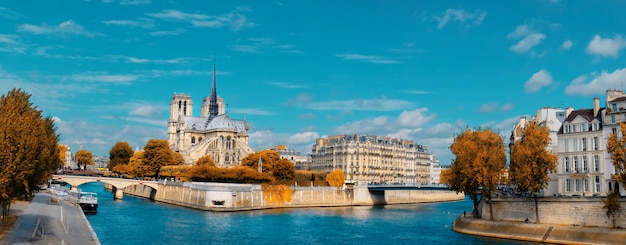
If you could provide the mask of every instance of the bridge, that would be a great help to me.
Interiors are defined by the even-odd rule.
[[[76,189],[79,185],[91,182],[101,182],[109,184],[113,187],[114,195],[115,199],[123,199],[123,189],[128,186],[137,185],[145,185],[150,187],[158,191],[159,186],[157,181],[153,181],[137,180],[120,178],[98,177],[89,176],[67,175],[53,175],[53,179],[66,182],[66,183],[70,184],[72,189]]]
[[[371,191],[376,191],[395,190],[449,190],[449,187],[446,185],[368,185],[367,188]]]

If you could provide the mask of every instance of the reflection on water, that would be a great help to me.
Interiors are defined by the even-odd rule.
[[[470,236],[451,231],[451,223],[466,210],[471,210],[471,201],[466,200],[458,202],[374,207],[365,206],[347,207],[277,209],[221,213],[200,211],[151,201],[125,195],[123,200],[113,200],[113,194],[105,191],[101,183],[89,183],[80,187],[84,190],[98,192],[100,204],[97,215],[87,216],[102,244],[271,244],[444,244],[528,244],[519,242]]]

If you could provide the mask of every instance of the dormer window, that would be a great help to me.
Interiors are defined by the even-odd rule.
[[[618,110],[617,103],[613,103],[612,106],[612,108],[613,112],[617,112]]]

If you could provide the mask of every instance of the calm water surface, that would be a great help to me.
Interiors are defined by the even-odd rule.
[[[99,193],[99,206],[97,214],[87,216],[102,245],[115,244],[295,244],[486,244],[531,244],[513,241],[478,237],[456,233],[451,230],[451,224],[465,210],[471,210],[471,200],[432,204],[396,205],[381,207],[360,207],[283,209],[222,213],[200,211],[151,201],[124,195],[124,200],[113,200],[113,194],[104,190],[102,183],[89,183],[79,186],[85,191],[91,191]]]

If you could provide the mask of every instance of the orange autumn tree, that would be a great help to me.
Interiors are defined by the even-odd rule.
[[[440,175],[440,183],[443,184],[449,184],[450,180],[452,177],[452,173],[450,169],[442,169]]]
[[[533,194],[535,201],[536,222],[539,223],[538,202],[538,193],[544,189],[548,184],[550,180],[548,174],[556,171],[556,167],[557,155],[549,151],[548,147],[550,143],[549,131],[548,127],[540,126],[535,122],[529,122],[523,130],[521,140],[511,143],[510,170],[511,183],[516,186],[519,191],[524,192],[529,192]]]
[[[488,129],[467,129],[463,132],[455,137],[453,143],[450,148],[455,157],[452,162],[450,169],[451,173],[449,181],[449,185],[450,189],[467,194],[473,200],[473,213],[479,216],[478,207],[481,200],[485,198],[490,206],[491,217],[493,218],[491,203],[492,194],[495,193],[499,178],[506,165],[506,157],[504,144],[502,138],[496,133]]]
[[[621,135],[614,133],[610,135],[607,141],[607,151],[610,155],[613,165],[615,166],[617,179],[626,182],[626,138],[624,137],[626,134],[626,122],[620,122],[620,128],[619,132]]]
[[[330,186],[332,186],[340,188],[342,187],[345,181],[345,176],[342,170],[338,169],[334,169],[330,174],[328,174],[326,178]]]

